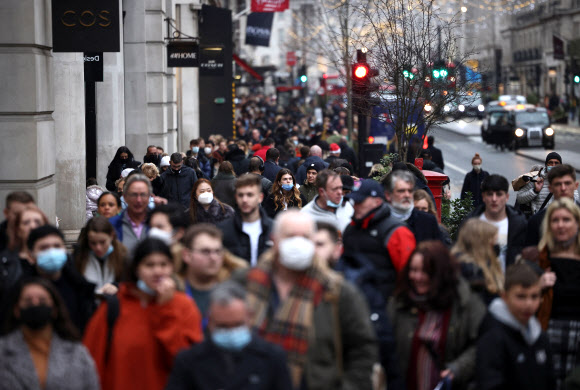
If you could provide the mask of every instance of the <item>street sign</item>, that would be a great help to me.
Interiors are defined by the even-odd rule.
[[[287,52],[286,55],[286,63],[288,66],[292,66],[296,65],[297,61],[296,53],[294,52]]]
[[[205,76],[223,76],[224,74],[225,59],[224,56],[224,50],[223,46],[213,45],[202,45],[200,48],[200,60],[199,64],[200,70],[200,75]]]
[[[101,52],[99,53],[84,53],[83,57],[84,63],[84,82],[103,82],[103,53]]]
[[[167,67],[199,67],[199,46],[196,42],[186,41],[170,42],[167,46]]]

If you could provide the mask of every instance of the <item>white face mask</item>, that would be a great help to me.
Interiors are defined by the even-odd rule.
[[[282,265],[290,270],[299,271],[304,271],[312,265],[315,248],[314,244],[312,241],[300,236],[295,236],[293,237],[282,240],[279,245],[279,260]]]
[[[206,147],[204,148],[204,152],[206,155],[210,155],[212,152],[212,148],[210,147]]]
[[[477,165],[473,165],[474,170],[478,171],[478,173],[481,169],[481,164]]]
[[[204,192],[198,196],[198,202],[203,205],[207,205],[211,203],[213,200],[213,193],[209,192]]]
[[[168,232],[165,231],[155,227],[153,227],[149,230],[148,235],[148,237],[158,239],[164,242],[165,244],[170,245],[172,244],[172,233]]]

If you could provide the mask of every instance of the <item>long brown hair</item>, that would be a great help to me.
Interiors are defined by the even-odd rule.
[[[8,248],[13,251],[19,251],[26,247],[26,243],[25,238],[19,236],[19,226],[22,220],[24,213],[28,211],[33,211],[41,215],[43,221],[43,225],[49,224],[48,218],[46,216],[36,205],[28,205],[18,213],[16,215],[12,222],[9,226],[8,233],[9,237],[9,241]]]
[[[412,257],[418,254],[423,255],[423,267],[430,279],[430,286],[426,301],[427,306],[432,309],[441,310],[450,308],[457,296],[457,286],[459,281],[458,270],[458,266],[456,261],[444,244],[437,240],[423,241],[419,244],[410,256],[408,261],[400,275],[395,292],[395,296],[408,304],[412,305],[413,286],[409,278],[410,268]]]
[[[113,251],[107,259],[107,266],[110,266],[113,271],[117,281],[121,280],[123,274],[125,270],[127,255],[127,250],[123,244],[117,239],[115,230],[107,218],[102,216],[94,216],[87,224],[81,233],[78,240],[78,248],[75,253],[74,263],[78,271],[83,275],[89,260],[90,249],[88,237],[89,232],[104,233],[113,237],[112,241]]]
[[[290,170],[283,167],[278,173],[272,187],[271,193],[273,194],[275,209],[284,208],[284,203],[289,204],[292,200],[298,205],[298,209],[302,207],[302,201],[300,197],[300,192],[296,185],[296,180],[294,176]],[[292,190],[288,192],[282,190],[281,183],[280,185],[281,180],[284,175],[291,175],[293,182],[294,186]]]
[[[213,193],[213,188],[212,183],[208,180],[203,178],[199,178],[194,184],[191,193],[190,206],[189,211],[192,224],[197,222],[197,209],[200,204],[197,200],[196,192],[199,186],[204,183],[208,184],[212,189],[213,196],[215,201],[217,201],[221,208],[223,213],[225,210],[225,206],[220,200],[215,197],[215,193]]]

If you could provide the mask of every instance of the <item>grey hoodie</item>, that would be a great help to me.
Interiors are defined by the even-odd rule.
[[[537,341],[541,334],[542,330],[539,322],[534,316],[528,321],[528,325],[527,327],[521,324],[513,315],[509,310],[505,302],[500,298],[495,298],[489,306],[489,311],[496,320],[515,330],[520,332],[527,344],[531,346]]]

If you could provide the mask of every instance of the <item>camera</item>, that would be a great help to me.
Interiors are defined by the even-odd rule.
[[[535,182],[533,183],[537,182],[537,175],[536,177],[524,176],[526,175],[522,176],[523,181],[527,183],[530,182]]]

